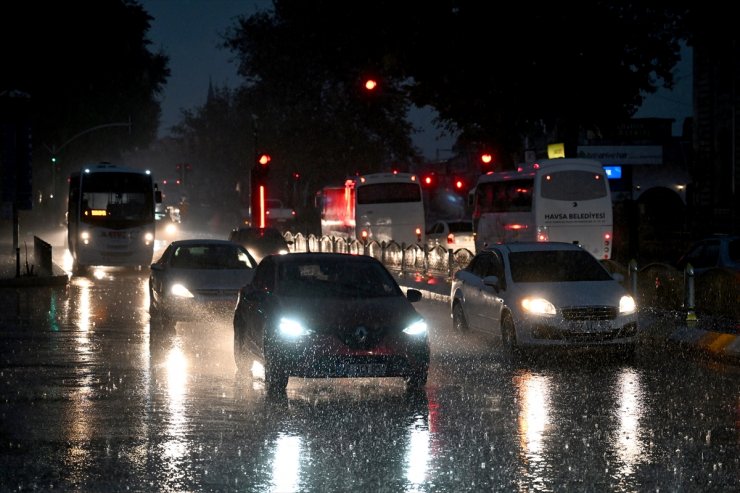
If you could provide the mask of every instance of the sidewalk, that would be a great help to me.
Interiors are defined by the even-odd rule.
[[[26,257],[25,247],[21,247],[18,260],[12,248],[12,243],[3,241],[0,244],[0,287],[16,287],[65,286],[69,280],[69,275],[59,266],[52,262],[51,272],[41,269],[39,262],[35,261],[32,246],[28,250],[28,257]]]

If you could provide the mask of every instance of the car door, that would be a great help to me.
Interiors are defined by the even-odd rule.
[[[471,263],[469,273],[464,280],[464,303],[465,313],[469,327],[474,330],[489,332],[493,331],[496,327],[491,327],[492,313],[492,308],[489,304],[492,297],[489,292],[492,288],[484,284],[484,278],[495,271],[495,266],[496,258],[494,253],[490,251],[486,251],[476,255]]]
[[[488,253],[488,260],[482,280],[482,286],[478,294],[479,311],[480,315],[481,330],[485,332],[491,332],[500,336],[501,315],[504,304],[501,294],[506,288],[506,283],[502,253],[496,250],[494,250]],[[487,277],[490,281],[491,276],[495,276],[499,279],[497,285],[491,285],[485,282]]]

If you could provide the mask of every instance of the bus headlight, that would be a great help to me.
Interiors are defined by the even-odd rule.
[[[144,236],[144,240],[146,245],[152,244],[150,243],[153,242],[154,238],[154,237],[153,233],[149,232],[146,232]]]
[[[84,231],[80,233],[80,238],[85,245],[89,244],[90,240],[90,233],[86,231]]]

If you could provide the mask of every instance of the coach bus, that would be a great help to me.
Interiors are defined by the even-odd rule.
[[[323,188],[319,195],[319,206],[321,210],[321,235],[363,240],[410,245],[422,242],[425,225],[425,214],[421,186],[415,174],[389,172],[362,175],[346,180],[344,186],[328,186]]]
[[[516,171],[490,172],[480,177],[473,192],[473,219],[477,251],[493,243],[515,241],[562,241],[580,245],[598,259],[611,259],[613,238],[613,206],[607,176],[600,162],[594,160],[575,158],[558,159],[542,160],[527,166],[520,166]]]
[[[69,179],[67,222],[68,228],[67,243],[73,262],[73,273],[83,273],[88,266],[104,266],[145,267],[152,263],[155,229],[155,204],[161,202],[161,192],[157,190],[149,171],[119,166],[108,163],[101,163],[86,167],[80,171],[72,173]]]

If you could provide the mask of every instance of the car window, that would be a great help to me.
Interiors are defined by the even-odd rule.
[[[484,253],[479,255],[474,258],[471,264],[471,272],[481,278],[491,275],[501,275],[501,267],[500,263],[493,253],[489,252]]]
[[[450,232],[455,233],[468,232],[472,232],[473,230],[472,222],[466,222],[452,222],[448,223],[449,229]]]
[[[589,281],[601,281],[614,280],[611,276],[591,254],[585,251],[572,250],[564,251],[545,251],[511,252],[508,257],[512,280],[519,283],[542,282],[566,282]]]
[[[265,291],[273,291],[275,286],[275,264],[269,258],[264,260],[258,265],[251,283],[255,289]]]
[[[691,248],[684,258],[681,263],[681,267],[685,267],[688,262],[695,268],[708,268],[716,266],[718,264],[718,260],[720,248],[720,244],[719,240],[708,240]]]
[[[740,262],[740,238],[735,240],[731,240],[728,245],[728,253],[729,257],[732,262]]]
[[[247,253],[243,250],[232,245],[195,245],[193,246],[181,246],[176,249],[172,261],[172,266],[177,268],[186,269],[203,269],[207,270],[218,269],[232,269],[237,270],[253,268],[254,267]]]
[[[369,262],[349,262],[345,260],[327,259],[297,259],[292,261],[280,263],[277,274],[277,281],[276,292],[285,296],[296,296],[322,298],[330,297],[337,298],[368,298],[394,296],[401,296],[402,292],[393,278],[381,264]]]

